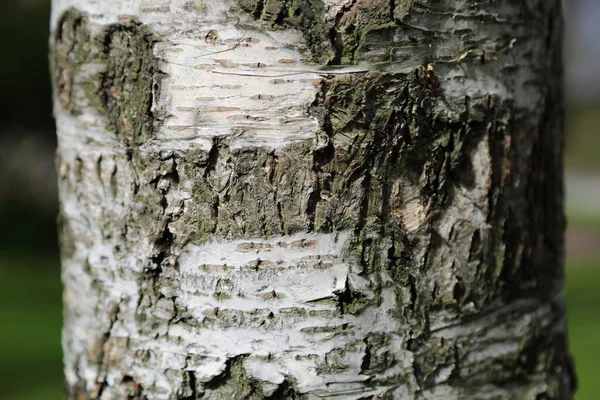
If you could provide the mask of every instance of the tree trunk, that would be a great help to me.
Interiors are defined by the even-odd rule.
[[[54,0],[51,41],[57,128],[65,323],[63,341],[66,381],[71,399],[571,399],[574,378],[566,349],[563,302],[563,248],[561,11],[559,0],[498,1],[436,0]]]

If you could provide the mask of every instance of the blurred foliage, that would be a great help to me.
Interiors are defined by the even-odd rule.
[[[0,229],[0,254],[21,251],[25,254],[33,252],[39,256],[48,255],[53,256],[57,251],[57,240],[56,211],[49,212],[48,210],[32,207],[28,203],[10,202],[4,202],[0,204],[0,220],[5,227],[10,227],[10,229]]]
[[[60,333],[62,321],[61,310],[61,285],[57,257],[34,255],[28,255],[24,252],[0,253],[0,315],[2,315],[2,328],[0,332],[0,398],[4,400],[16,399],[29,400],[62,400],[62,359],[60,341]]]
[[[592,261],[570,260],[567,266],[566,285],[567,316],[570,351],[575,360],[576,372],[578,379],[578,390],[574,400],[595,400],[600,399],[600,381],[597,377],[600,373],[600,322],[600,264],[598,260]]]
[[[53,126],[51,110],[51,96],[48,63],[48,23],[50,16],[50,0],[0,0],[0,46],[3,56],[0,66],[0,119],[5,126],[16,125],[25,126],[29,128],[45,128]]]
[[[566,115],[566,165],[568,169],[575,170],[600,171],[600,105],[588,105],[583,107],[569,108]]]
[[[584,229],[591,234],[600,235],[600,215],[590,215],[582,213],[574,213],[569,216],[568,223],[569,227],[573,227],[578,229]],[[599,305],[599,314],[600,312],[600,302]],[[600,197],[598,201],[600,204]],[[599,241],[600,240],[600,236],[598,236]],[[599,287],[598,287],[600,292],[600,285]],[[597,244],[600,246],[600,243]],[[600,264],[598,267],[600,268]]]

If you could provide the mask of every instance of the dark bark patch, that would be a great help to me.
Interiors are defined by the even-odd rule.
[[[53,38],[51,61],[53,68],[55,92],[60,104],[73,114],[82,113],[87,106],[96,107],[108,120],[107,129],[127,146],[138,145],[154,137],[154,125],[156,117],[152,111],[153,97],[158,92],[160,76],[153,50],[156,40],[150,29],[146,25],[133,21],[108,25],[99,35],[93,35],[90,30],[88,17],[75,9],[69,9],[59,19]]]
[[[272,394],[268,396],[265,396],[264,400],[277,400],[281,399],[292,400],[303,400],[307,397],[299,392],[293,379],[288,377],[284,380]]]
[[[347,279],[343,290],[333,293],[336,295],[338,302],[338,308],[341,314],[358,314],[362,309],[368,305],[368,302],[365,295],[355,290],[351,287],[350,283]]]
[[[311,53],[310,60],[320,64],[326,64],[334,57],[335,51],[330,38],[332,29],[332,25],[325,20],[326,7],[322,0],[262,0],[258,1],[238,0],[240,7],[256,19],[269,23],[272,29],[292,28],[300,30],[305,38],[306,44]]]
[[[361,373],[368,375],[382,373],[391,367],[395,363],[395,358],[393,354],[386,350],[380,350],[386,345],[388,341],[387,335],[381,332],[372,332],[363,341],[366,346],[361,365]]]
[[[328,66],[353,64],[367,59],[370,63],[391,61],[392,43],[395,32],[402,28],[394,23],[395,18],[402,19],[408,15],[412,2],[401,1],[396,5],[394,1],[385,0],[355,1],[350,2],[340,9],[334,18],[328,18],[326,4],[321,0],[262,0],[258,1],[238,0],[240,7],[256,19],[270,24],[270,29],[296,29],[303,33],[306,46],[310,53],[309,60],[314,63]]]
[[[120,383],[122,387],[127,400],[143,400],[147,398],[143,393],[143,389],[142,385],[136,382],[134,378],[128,375],[125,375]]]
[[[248,355],[238,355],[227,360],[224,371],[204,384],[204,395],[200,397],[208,399],[213,398],[229,398],[234,399],[257,398],[264,398],[260,389],[256,384],[256,382],[251,380],[247,374],[243,364]]]
[[[153,55],[153,48],[155,40],[149,28],[136,22],[129,22],[124,24],[112,24],[106,30],[101,42],[103,55],[106,59],[106,69],[100,75],[100,89],[99,96],[102,107],[109,120],[109,127],[123,142],[139,144],[153,137],[153,126],[154,120],[152,112],[153,92],[157,70],[156,61]]]
[[[436,338],[430,338],[429,340],[421,342],[417,339],[411,343],[411,349],[414,355],[413,367],[415,375],[421,389],[431,388],[437,384],[436,379],[440,371],[446,368],[453,368],[455,359],[452,341]]]
[[[74,96],[74,80],[81,66],[89,57],[91,50],[90,36],[87,16],[72,8],[68,10],[59,18],[56,30],[53,36],[53,46],[51,46],[51,55],[50,59],[54,77],[53,82],[55,91],[60,104],[72,113],[76,113],[78,109],[78,105]]]

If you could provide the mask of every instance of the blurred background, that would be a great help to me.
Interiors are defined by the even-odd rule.
[[[47,48],[49,0],[0,0],[0,51],[3,56],[0,65],[0,322],[0,400],[62,400],[62,373],[60,339],[61,319],[61,286],[55,222],[57,211],[57,197],[53,159],[56,142],[52,117]],[[569,223],[567,237],[567,312],[571,353],[575,356],[579,383],[576,400],[600,400],[600,257],[600,39],[600,0],[568,0],[566,9],[567,31],[565,54],[567,101],[567,214]]]

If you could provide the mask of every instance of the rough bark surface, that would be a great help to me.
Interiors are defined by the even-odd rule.
[[[372,0],[54,0],[51,41],[57,127],[65,322],[63,343],[67,385],[71,399],[570,399],[574,380],[565,342],[562,283],[563,268],[561,34],[560,1]]]

